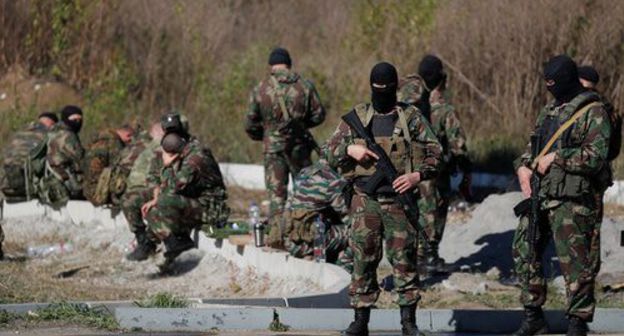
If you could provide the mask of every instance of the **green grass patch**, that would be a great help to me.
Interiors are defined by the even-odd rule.
[[[28,318],[33,321],[63,321],[100,329],[113,330],[119,329],[119,326],[112,313],[106,307],[102,306],[92,308],[83,304],[75,304],[63,302],[52,304],[45,308],[37,310],[34,314],[30,314]]]
[[[189,303],[183,298],[178,297],[173,294],[165,292],[161,292],[147,298],[142,301],[135,301],[136,305],[142,308],[185,308],[189,306]]]

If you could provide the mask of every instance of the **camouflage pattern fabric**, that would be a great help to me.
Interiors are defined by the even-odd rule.
[[[382,257],[382,245],[386,242],[386,254],[393,268],[393,273],[396,285],[397,301],[398,305],[409,305],[417,303],[419,297],[416,252],[417,233],[414,227],[408,223],[404,212],[400,205],[390,199],[381,202],[363,194],[356,186],[350,209],[352,230],[349,245],[353,252],[353,265],[352,280],[349,293],[353,307],[370,307],[376,302],[379,292],[376,273],[377,267]],[[412,113],[408,125],[411,141],[417,144],[422,153],[411,153],[421,158],[413,168],[425,178],[435,176],[441,158],[442,148],[428,123],[420,113]],[[323,149],[324,156],[331,166],[343,170],[358,164],[347,153],[347,147],[354,143],[354,135],[348,125],[341,121],[336,130],[327,142]],[[405,160],[412,160],[410,156]]]
[[[84,150],[77,134],[71,131],[69,127],[62,122],[58,122],[48,134],[48,140],[46,156],[47,170],[50,175],[64,186],[70,198],[82,198],[82,181],[83,179],[81,166],[84,155]],[[59,183],[54,184],[52,179],[47,179],[51,184],[50,188],[44,181],[44,186],[40,187],[43,189],[52,188]],[[62,193],[60,189],[56,192]]]
[[[260,82],[251,92],[249,108],[247,113],[245,129],[252,140],[263,140],[265,168],[265,181],[270,202],[269,219],[272,234],[268,237],[269,241],[281,240],[281,230],[275,230],[279,225],[287,195],[287,188],[289,175],[296,176],[300,169],[311,164],[310,155],[314,147],[305,136],[307,130],[320,124],[324,121],[326,112],[322,105],[317,91],[311,82],[300,77],[297,73],[285,69],[273,72],[270,77]],[[283,113],[280,98],[283,100],[287,113]]]
[[[107,129],[99,133],[94,141],[87,146],[84,162],[83,170],[84,174],[83,187],[83,193],[87,200],[96,205],[106,204],[110,202],[110,192],[105,195],[97,195],[96,189],[101,176],[105,168],[112,167],[114,162],[118,160],[121,152],[125,145],[117,133],[115,129]]]
[[[3,156],[2,183],[1,188],[8,201],[16,200],[17,201],[23,201],[36,196],[29,174],[25,169],[31,151],[38,146],[45,140],[48,129],[42,124],[38,122],[33,122],[28,125],[26,129],[15,134],[3,151],[2,158]]]
[[[556,154],[554,161],[546,175],[541,180],[542,214],[539,229],[541,235],[539,243],[536,247],[536,260],[532,264],[527,257],[528,246],[524,240],[528,220],[522,217],[515,235],[513,255],[517,274],[523,279],[529,276],[530,283],[529,288],[525,288],[525,282],[521,280],[522,288],[521,302],[528,306],[542,306],[546,298],[546,286],[543,278],[541,262],[544,246],[552,234],[566,284],[568,302],[567,315],[577,316],[586,321],[592,320],[595,307],[594,288],[595,279],[600,265],[600,228],[601,202],[604,185],[601,175],[610,176],[610,169],[607,158],[611,128],[609,124],[609,118],[602,105],[594,106],[578,120],[551,151]],[[543,135],[547,118],[555,118],[560,125],[577,110],[579,101],[588,100],[581,94],[569,103],[558,106],[550,104],[545,107],[538,117],[534,133]],[[516,162],[516,169],[522,165],[529,167],[531,149],[529,144],[527,150]]]
[[[348,228],[341,219],[348,214],[343,192],[348,182],[329,166],[325,160],[320,160],[311,166],[304,168],[294,180],[294,187],[290,202],[290,225],[286,233],[289,237],[290,242],[289,251],[293,256],[301,258],[313,254],[314,240],[316,233],[315,221],[321,214],[327,228],[326,253],[328,262],[334,262],[339,254],[347,245]]]
[[[436,178],[422,183],[419,187],[421,195],[420,210],[424,217],[425,229],[430,240],[429,244],[436,249],[442,238],[446,222],[451,194],[450,175],[457,169],[467,172],[470,168],[466,166],[468,154],[466,143],[466,137],[454,107],[445,99],[445,92],[435,88],[429,95],[429,102],[431,106],[430,121],[433,130],[443,148],[443,160],[439,174]],[[401,101],[410,104],[416,104],[425,90],[423,81],[417,74],[408,76],[402,81],[398,96]]]
[[[147,144],[151,142],[151,138],[146,131],[141,131],[133,136],[131,142],[122,149],[113,164],[113,169],[111,179],[111,184],[110,188],[111,192],[111,202],[115,205],[120,205],[122,194],[126,191],[127,185],[127,180],[138,157],[144,152],[147,147]],[[145,187],[144,183],[141,187]]]
[[[143,220],[141,209],[143,205],[152,199],[153,195],[153,187],[151,188],[146,188],[140,189],[136,188],[125,192],[122,197],[121,207],[124,215],[128,223],[130,231],[134,233],[138,231],[143,231],[140,229],[146,229],[146,226]]]
[[[167,237],[172,233],[177,235],[190,233],[193,228],[197,228],[207,224],[212,225],[208,220],[221,220],[229,214],[228,206],[217,206],[213,203],[225,204],[227,197],[221,173],[212,154],[197,141],[193,140],[188,143],[178,158],[171,166],[163,168],[161,175],[160,194],[155,207],[150,210],[146,217],[150,231],[161,240]],[[226,213],[216,214],[207,212],[218,208]]]

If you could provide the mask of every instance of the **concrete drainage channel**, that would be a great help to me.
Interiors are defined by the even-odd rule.
[[[167,309],[149,308],[139,308],[129,301],[103,302],[84,302],[90,306],[106,305],[114,313],[122,328],[130,330],[191,332],[196,331],[205,331],[216,328],[222,330],[266,330],[275,312],[279,315],[280,321],[295,330],[340,330],[348,324],[352,317],[352,311],[348,307],[346,291],[351,277],[341,268],[328,264],[320,264],[289,257],[287,253],[267,252],[252,246],[239,247],[231,244],[226,240],[215,240],[200,234],[199,249],[209,253],[218,254],[242,268],[254,268],[257,272],[287,278],[296,281],[304,279],[317,283],[321,291],[305,295],[286,297],[217,299],[206,298],[189,300],[192,308]],[[434,332],[461,332],[506,333],[513,331],[520,324],[521,312],[516,310],[419,310],[418,323],[423,330]],[[123,216],[111,217],[109,209],[94,208],[89,202],[71,201],[63,211],[55,211],[32,202],[4,205],[4,218],[15,218],[36,215],[59,221],[70,221],[74,223],[92,223],[111,228],[127,227]],[[624,310],[614,309],[598,309],[595,319],[591,326],[593,332],[611,333],[624,331]],[[371,321],[371,330],[396,330],[399,325],[399,314],[397,310],[374,310]],[[566,327],[562,311],[552,311],[547,314],[552,332],[564,332]],[[0,310],[22,313],[42,308],[47,304],[10,304],[0,306]]]

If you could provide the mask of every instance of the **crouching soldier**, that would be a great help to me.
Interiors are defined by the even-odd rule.
[[[196,246],[190,236],[192,230],[200,228],[205,225],[220,225],[224,215],[230,214],[225,203],[227,197],[226,190],[218,164],[208,149],[202,147],[198,140],[191,140],[183,135],[176,133],[168,133],[163,138],[161,143],[163,168],[160,176],[161,184],[154,189],[152,199],[143,205],[141,209],[143,217],[147,221],[148,229],[158,241],[163,241],[165,245],[165,262],[161,267],[162,272],[168,272],[171,264],[176,257],[183,252]]]
[[[113,164],[119,159],[120,154],[125,146],[132,140],[134,133],[134,129],[128,125],[115,129],[108,129],[99,133],[94,141],[88,146],[85,157],[83,170],[84,174],[83,189],[85,198],[95,205],[98,206],[110,203],[111,198],[110,189],[111,176],[113,168]]]
[[[294,180],[294,188],[291,200],[289,238],[288,249],[291,255],[300,258],[311,257],[314,251],[315,239],[318,235],[316,224],[319,220],[323,222],[325,231],[321,236],[325,237],[323,244],[327,262],[334,263],[338,261],[338,256],[348,247],[348,224],[342,221],[348,213],[344,192],[347,192],[348,182],[329,166],[326,160],[320,160],[311,166],[304,168]]]

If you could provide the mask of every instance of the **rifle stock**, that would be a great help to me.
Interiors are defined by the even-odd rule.
[[[367,193],[372,193],[379,183],[385,180],[391,184],[399,177],[398,171],[387,154],[379,144],[377,144],[372,136],[362,123],[356,112],[353,110],[341,118],[357,135],[363,138],[366,143],[367,148],[376,154],[379,158],[376,163],[376,171],[371,180],[365,187]],[[426,233],[423,229],[419,220],[419,213],[416,196],[413,192],[409,191],[401,194],[397,194],[397,200],[402,207],[409,223],[427,240]]]

